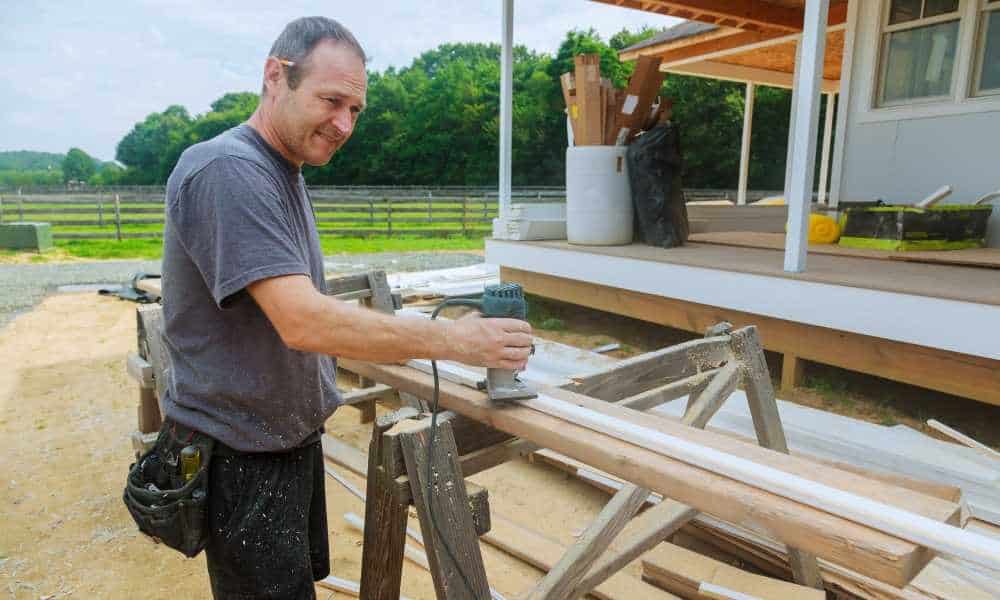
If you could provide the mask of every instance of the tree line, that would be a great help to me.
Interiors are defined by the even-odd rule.
[[[367,107],[359,119],[353,136],[326,166],[304,168],[306,182],[316,185],[497,185],[499,113],[500,48],[497,44],[451,43],[423,53],[408,66],[369,72]],[[573,70],[573,57],[580,53],[600,53],[602,74],[620,87],[625,87],[633,65],[618,61],[618,51],[656,33],[652,28],[634,32],[624,30],[605,41],[594,31],[568,31],[555,55],[514,48],[513,147],[513,185],[564,185],[566,125],[559,75]],[[743,84],[669,74],[660,93],[674,101],[674,121],[680,125],[685,162],[685,187],[735,188],[737,182],[744,97]],[[184,150],[248,119],[258,104],[258,95],[250,92],[228,93],[212,103],[209,112],[193,116],[182,106],[174,105],[137,123],[118,144],[115,158],[125,169],[106,168],[87,177],[97,184],[163,184]],[[785,90],[760,87],[757,94],[749,186],[758,189],[782,188],[791,95]]]

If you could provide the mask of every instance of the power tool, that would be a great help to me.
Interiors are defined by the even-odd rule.
[[[483,318],[507,318],[527,320],[527,306],[521,285],[514,283],[501,283],[499,284],[486,286],[481,300],[463,299],[449,299],[438,305],[432,313],[432,320],[446,306],[462,305],[478,308]],[[529,389],[524,383],[517,379],[516,374],[513,370],[496,368],[487,368],[487,379],[480,383],[480,389],[484,389],[492,402],[501,403],[513,400],[534,398],[538,395]]]

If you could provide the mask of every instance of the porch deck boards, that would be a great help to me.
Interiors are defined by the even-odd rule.
[[[788,273],[783,270],[783,253],[778,249],[751,248],[693,242],[683,247],[666,249],[638,244],[623,246],[586,246],[574,245],[562,241],[520,242],[529,245],[578,252],[775,277],[841,286],[853,287],[981,304],[1000,306],[1000,274],[994,270],[968,266],[931,264],[810,253],[806,273]]]

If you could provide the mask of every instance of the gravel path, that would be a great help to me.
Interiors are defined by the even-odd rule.
[[[32,308],[48,294],[57,291],[79,292],[88,291],[96,292],[100,287],[109,287],[128,282],[136,272],[160,273],[160,261],[136,261],[106,261],[42,264],[0,264],[0,328],[21,312]],[[383,269],[388,272],[415,271],[465,266],[482,262],[483,257],[473,254],[442,252],[438,253],[383,253],[327,256],[324,260],[327,273],[347,274],[372,269]]]

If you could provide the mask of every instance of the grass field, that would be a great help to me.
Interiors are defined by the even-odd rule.
[[[57,240],[52,250],[42,253],[0,250],[0,264],[53,262],[73,260],[144,259],[159,259],[162,255],[162,239],[98,240]],[[456,235],[441,237],[413,236],[412,235],[355,237],[328,235],[320,236],[324,255],[349,253],[456,251],[482,251],[484,247],[484,234],[466,236]]]

